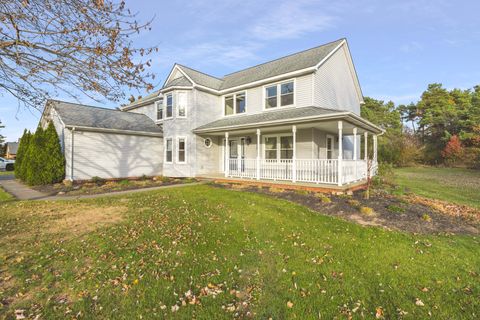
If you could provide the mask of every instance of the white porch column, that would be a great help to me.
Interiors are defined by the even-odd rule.
[[[368,159],[368,145],[367,147],[368,141],[368,132],[365,132],[364,135],[364,160],[367,161]]]
[[[377,135],[373,135],[373,161],[376,162],[377,162]]]
[[[293,146],[292,165],[292,182],[296,182],[296,135],[297,129],[295,125],[292,126],[293,140]]]
[[[338,121],[338,171],[338,186],[342,186],[343,170],[343,166],[342,162],[343,158],[343,138],[342,133],[343,127],[343,123],[342,121]]]
[[[225,132],[225,177],[228,177],[229,175],[229,164],[230,166],[229,159],[229,133],[227,132]]]
[[[354,167],[354,171],[355,179],[357,179],[357,128],[355,128],[357,127],[353,128],[353,137],[354,141],[353,148],[353,153]]]
[[[259,129],[258,128],[256,132],[257,136],[257,149],[256,168],[256,179],[259,180],[260,180],[260,163],[261,145],[260,143],[261,139],[261,130]]]

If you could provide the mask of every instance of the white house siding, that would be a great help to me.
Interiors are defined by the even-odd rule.
[[[128,111],[130,112],[143,114],[147,116],[153,120],[156,121],[157,113],[156,107],[154,102],[150,103],[152,104],[148,104]]]
[[[153,176],[162,174],[163,152],[162,138],[157,137],[104,133],[98,132],[75,131],[74,136],[73,159],[73,180],[83,180],[90,179],[95,176],[103,178],[116,178],[139,177],[143,175]],[[72,179],[71,174],[71,146],[68,138],[65,145],[66,149],[65,155],[67,160],[67,165],[66,170],[68,178]],[[69,138],[71,138],[71,134],[69,130]]]
[[[315,85],[314,100],[316,106],[351,111],[360,115],[360,101],[355,86],[354,75],[351,70],[348,61],[348,54],[345,46],[343,46],[331,56],[315,73]]]

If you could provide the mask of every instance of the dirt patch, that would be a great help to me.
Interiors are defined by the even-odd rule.
[[[405,198],[398,197],[379,191],[373,193],[369,200],[364,200],[361,192],[355,192],[352,196],[340,195],[328,195],[300,190],[294,191],[272,188],[261,188],[250,186],[239,187],[226,183],[213,185],[217,187],[266,194],[274,197],[291,201],[308,207],[320,213],[338,217],[366,226],[381,226],[387,229],[392,229],[416,233],[432,234],[443,233],[466,234],[480,234],[480,216],[476,215],[476,220],[471,214],[467,217],[461,214],[456,214],[446,210],[442,211],[437,208],[426,203]]]
[[[159,177],[153,177],[151,178],[128,179],[118,180],[109,180],[97,179],[94,181],[86,181],[71,183],[60,183],[51,185],[35,186],[31,187],[34,189],[45,194],[52,195],[65,195],[69,196],[82,195],[103,194],[120,191],[140,189],[163,186],[195,182],[198,180],[191,178],[181,178]]]

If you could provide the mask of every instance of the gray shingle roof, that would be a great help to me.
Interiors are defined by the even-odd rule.
[[[319,116],[343,112],[343,110],[336,110],[310,106],[311,107],[292,108],[288,109],[265,112],[257,114],[232,116],[224,118],[208,123],[193,130],[196,131],[213,130],[223,128],[227,128],[235,126],[242,126],[244,125],[253,126],[257,124],[266,123],[274,121],[287,120],[293,120],[306,117],[315,116]]]
[[[246,84],[252,82],[276,76],[299,70],[315,66],[330,54],[344,39],[341,39],[310,49],[290,55],[249,68],[226,75],[220,79],[179,64],[176,65],[183,71],[197,84],[217,90],[223,90]]]
[[[90,106],[67,102],[53,100],[51,102],[53,107],[57,112],[63,122],[67,126],[78,126],[103,129],[124,130],[151,133],[162,133],[162,129],[151,119],[147,115],[135,113]]]
[[[192,86],[192,84],[186,77],[182,76],[181,77],[170,80],[164,87],[165,88],[176,86]]]
[[[197,84],[210,88],[214,89],[219,90],[222,84],[223,80],[215,77],[190,68],[179,64],[176,65],[184,72]]]

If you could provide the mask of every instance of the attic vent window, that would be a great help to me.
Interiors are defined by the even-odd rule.
[[[206,148],[210,148],[212,144],[212,140],[210,138],[206,138],[205,140],[204,138],[204,145]]]

